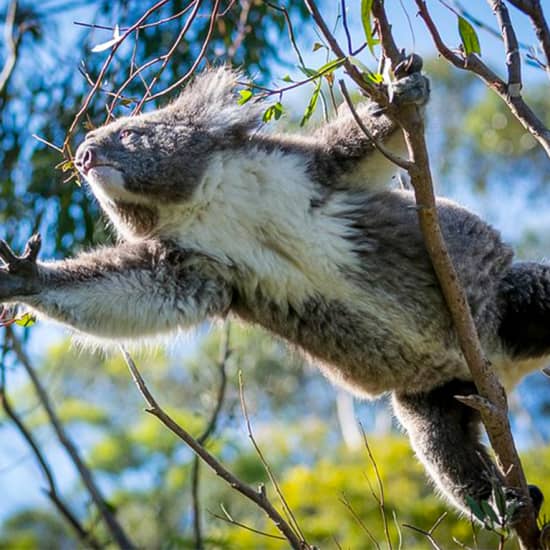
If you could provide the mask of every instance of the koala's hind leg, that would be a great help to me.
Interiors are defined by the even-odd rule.
[[[500,480],[500,475],[480,440],[481,434],[481,424],[479,415],[476,411],[454,399],[454,395],[468,395],[476,392],[474,384],[470,382],[455,380],[426,393],[410,395],[395,395],[393,400],[395,412],[408,433],[414,450],[439,489],[462,511],[470,515],[467,499],[468,496],[479,502],[491,499],[492,487],[491,480]],[[542,502],[542,494],[534,485],[531,489],[531,495],[537,514]],[[513,491],[506,491],[506,498],[513,501],[518,498]],[[517,513],[521,514],[521,501],[518,501]]]

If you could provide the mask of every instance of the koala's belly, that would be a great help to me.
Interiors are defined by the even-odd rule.
[[[235,308],[237,314],[245,320],[257,323],[297,346],[312,358],[326,376],[336,384],[364,397],[373,397],[389,391],[399,391],[416,392],[429,390],[454,378],[468,378],[468,371],[444,314],[411,322],[404,308],[392,315],[391,305],[387,304],[370,313],[356,310],[339,302],[310,299],[299,308],[290,307],[282,309],[273,304],[258,302]]]

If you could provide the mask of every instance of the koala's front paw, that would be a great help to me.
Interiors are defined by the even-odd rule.
[[[40,283],[36,261],[41,245],[41,240],[40,235],[36,234],[29,239],[21,256],[16,255],[5,241],[0,240],[0,259],[4,264],[0,269],[0,301],[7,300],[21,296],[26,296],[38,293],[40,290]]]
[[[511,488],[504,489],[504,493],[506,502],[506,508],[509,512],[508,522],[512,526],[524,520],[527,504],[524,497],[520,496],[516,490]],[[538,517],[544,498],[543,494],[537,486],[533,485],[528,485],[529,493],[536,517]]]
[[[390,103],[398,106],[409,104],[423,105],[428,102],[430,93],[430,85],[429,81],[421,72],[423,63],[421,57],[416,54],[411,54],[398,64],[394,70],[394,74],[396,79],[388,83],[388,91]]]

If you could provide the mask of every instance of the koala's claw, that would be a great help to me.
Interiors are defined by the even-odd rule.
[[[401,79],[411,75],[414,73],[420,73],[423,67],[423,59],[417,54],[411,54],[405,57],[394,69],[394,73],[397,79]]]
[[[23,255],[24,258],[29,260],[33,262],[36,262],[39,253],[41,248],[42,242],[40,234],[36,233],[31,236],[27,242],[25,248]]]
[[[518,494],[518,491],[512,488],[507,488],[504,493],[506,498],[507,508],[511,510],[511,514],[509,520],[510,525],[513,526],[524,519],[527,506],[526,499]],[[542,491],[536,485],[529,485],[528,487],[531,500],[535,514],[535,517],[538,517],[544,498]]]
[[[4,240],[0,240],[0,259],[4,264],[0,269],[0,300],[5,299],[9,299],[17,296],[35,294],[39,291],[39,282],[38,269],[36,262],[41,246],[41,238],[39,234],[35,234],[27,241],[24,252],[21,256],[16,255],[11,248]]]
[[[397,106],[409,104],[415,104],[421,106],[427,103],[430,93],[430,87],[429,80],[419,72],[414,72],[391,83],[388,87],[388,91],[390,103]]]

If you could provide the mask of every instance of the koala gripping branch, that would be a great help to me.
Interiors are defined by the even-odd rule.
[[[522,548],[532,550],[541,549],[540,536],[525,477],[510,429],[506,395],[498,379],[484,355],[466,297],[447,249],[439,224],[429,160],[426,144],[423,120],[415,106],[405,106],[395,113],[395,118],[403,130],[412,163],[408,170],[415,193],[420,226],[424,241],[452,318],[462,351],[480,395],[459,399],[480,412],[499,466],[508,485],[520,489],[527,504],[524,517],[515,527]],[[402,60],[391,33],[391,26],[387,19],[382,0],[374,0],[373,5],[373,14],[380,38],[384,56],[390,60],[393,68]]]
[[[439,224],[428,155],[424,135],[424,124],[416,106],[408,105],[387,112],[403,129],[410,160],[407,167],[415,193],[420,227],[424,241],[450,312],[462,350],[480,396],[458,397],[462,401],[480,412],[499,465],[508,486],[519,488],[527,504],[524,519],[514,526],[522,549],[541,550],[540,534],[529,496],[527,485],[510,429],[507,404],[505,392],[484,355],[466,297],[447,249]],[[383,55],[394,69],[401,61],[401,54],[391,34],[391,25],[387,19],[382,0],[373,0],[372,13],[381,43]],[[342,58],[343,51],[327,26],[313,0],[303,0],[318,28],[335,54]],[[346,70],[365,95],[379,102],[380,89],[373,93],[372,86],[366,83],[355,67],[349,63],[344,63]]]

